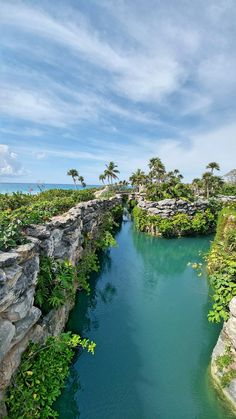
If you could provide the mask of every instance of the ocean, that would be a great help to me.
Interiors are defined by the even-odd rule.
[[[72,189],[75,190],[75,186],[73,183],[69,184],[50,184],[44,183],[46,184],[26,183],[0,183],[0,192],[1,194],[17,192],[21,192],[25,193],[36,194],[40,192],[40,187],[43,192],[43,190],[56,189],[64,189],[68,190]],[[87,188],[97,187],[99,185],[87,185],[85,189]],[[78,190],[83,189],[84,189],[79,185],[77,186]]]

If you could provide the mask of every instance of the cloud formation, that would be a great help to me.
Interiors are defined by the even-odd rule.
[[[12,151],[11,150],[8,146],[4,144],[0,144],[0,175],[1,177],[5,177],[20,176],[24,174],[24,170],[19,160],[18,159],[18,155]]]
[[[24,0],[0,0],[1,13],[0,20],[3,64],[0,70],[0,110],[4,123],[2,128],[3,142],[12,146],[20,153],[19,142],[23,150],[36,148],[35,165],[40,171],[40,161],[65,158],[64,169],[77,157],[79,166],[87,159],[89,174],[100,174],[88,164],[92,161],[105,162],[107,158],[119,161],[121,171],[125,176],[127,172],[126,163],[133,170],[135,164],[144,165],[144,159],[158,154],[173,166],[183,165],[183,170],[189,177],[197,175],[196,171],[215,155],[224,160],[222,164],[230,170],[233,163],[231,157],[235,142],[232,129],[236,108],[236,90],[235,75],[236,53],[234,49],[236,9],[235,0],[197,0],[192,2],[168,0],[161,2],[157,0],[135,0],[90,0],[86,2],[76,3],[71,0],[54,3],[47,0],[31,2]],[[218,136],[229,132],[226,149],[223,144],[225,139]],[[27,151],[23,158],[26,162],[28,156]],[[199,146],[205,151],[201,155]]]

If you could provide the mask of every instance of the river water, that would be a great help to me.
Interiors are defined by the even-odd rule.
[[[208,369],[211,353],[220,331],[220,326],[209,324],[207,320],[207,313],[210,305],[209,288],[205,277],[199,278],[193,270],[187,265],[189,261],[199,261],[199,253],[209,250],[210,237],[197,238],[161,239],[152,237],[136,232],[131,222],[125,222],[117,235],[118,247],[111,250],[102,260],[102,268],[100,274],[92,279],[92,291],[90,296],[80,295],[70,317],[68,329],[94,340],[97,344],[96,351],[94,356],[84,352],[76,358],[71,368],[71,373],[64,390],[56,405],[60,418],[67,419],[79,418],[84,419],[226,419],[234,417],[218,396],[210,381]]]

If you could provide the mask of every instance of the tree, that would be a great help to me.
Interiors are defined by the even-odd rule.
[[[214,170],[215,170],[219,171],[220,169],[220,167],[218,163],[216,162],[213,162],[209,163],[206,167],[206,169],[210,169],[211,170],[211,174],[215,173],[214,172]]]
[[[85,184],[84,177],[82,176],[78,176],[78,180],[81,184],[81,185],[84,189],[86,186],[86,182]]]
[[[198,196],[199,194],[200,196],[200,193],[203,187],[203,180],[199,178],[194,178],[192,182],[192,186],[194,194]]]
[[[141,186],[145,184],[147,179],[146,175],[145,174],[141,169],[137,169],[136,172],[133,172],[129,179],[131,183],[131,185],[137,187],[140,193],[140,190]]]
[[[114,179],[118,179],[117,173],[118,174],[120,173],[118,167],[112,160],[107,166],[106,164],[106,168],[104,172],[105,178],[107,178],[109,183],[110,183],[110,180],[112,185]]]
[[[67,173],[68,176],[71,176],[75,185],[76,190],[77,189],[77,185],[76,180],[78,179],[79,175],[78,171],[75,169],[70,169]]]
[[[205,194],[207,199],[209,198],[210,194],[210,189],[212,181],[213,175],[209,172],[205,172],[202,176],[204,188],[205,188]]]
[[[165,167],[160,158],[156,157],[155,158],[151,158],[149,162],[149,166],[150,170],[149,175],[151,181],[153,182],[162,183],[164,179],[165,171],[166,173]]]
[[[102,181],[103,185],[105,182],[106,176],[104,173],[99,175],[99,180]]]
[[[77,188],[77,181],[79,181],[81,183],[82,187],[86,187],[86,184],[84,180],[83,176],[79,175],[79,172],[75,169],[70,169],[67,173],[68,176],[71,176],[75,185],[76,190]]]

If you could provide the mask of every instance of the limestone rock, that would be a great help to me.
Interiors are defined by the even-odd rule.
[[[0,320],[0,361],[3,359],[6,353],[9,349],[11,345],[12,340],[15,334],[15,327],[10,321],[6,320]]]
[[[27,292],[17,299],[18,300],[5,311],[3,312],[2,317],[9,320],[9,321],[14,322],[18,321],[24,318],[27,314],[31,308],[33,304],[35,288],[30,288]]]
[[[28,332],[34,325],[37,322],[41,315],[41,311],[40,309],[36,307],[32,307],[27,316],[19,321],[15,322],[15,335],[11,346],[13,346],[17,343],[21,341]]]
[[[225,325],[225,330],[228,336],[234,347],[235,349],[236,347],[236,318],[232,316],[231,316]]]

